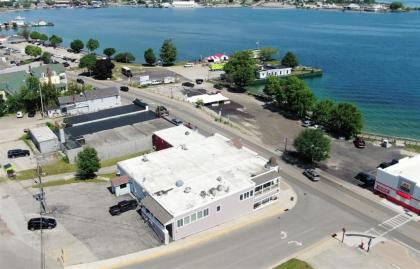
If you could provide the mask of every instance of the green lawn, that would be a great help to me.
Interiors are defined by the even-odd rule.
[[[418,153],[420,153],[420,145],[406,145],[405,148],[406,150]]]
[[[116,165],[118,162],[129,159],[143,155],[149,152],[150,151],[143,151],[145,152],[140,152],[127,155],[112,159],[102,161],[101,163],[101,167],[106,167]]]
[[[81,180],[74,178],[66,180],[64,179],[57,180],[53,180],[46,182],[42,184],[44,188],[49,187],[60,186],[69,184],[80,183],[101,183],[105,182],[104,180],[96,179]],[[39,188],[39,184],[34,184],[33,183],[32,188]]]
[[[310,265],[305,262],[294,258],[290,260],[272,269],[314,269]]]

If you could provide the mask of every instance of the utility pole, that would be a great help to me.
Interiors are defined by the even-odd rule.
[[[44,117],[44,108],[43,101],[42,92],[42,88],[40,84],[40,81],[38,84],[40,94],[41,108],[41,115],[43,119]]]
[[[344,228],[342,228],[342,234],[343,232],[342,237],[342,242],[343,244],[344,240],[346,229]]]
[[[40,190],[39,194],[35,196],[36,200],[39,201],[40,207],[40,216],[41,220],[40,225],[41,225],[40,230],[40,267],[41,269],[45,269],[46,268],[45,261],[45,246],[44,241],[43,226],[42,228],[43,220],[42,222],[43,214],[47,213],[46,206],[45,197],[45,193],[43,189],[42,180],[42,169],[40,165],[39,160],[38,158],[42,158],[42,156],[36,156],[37,168],[38,181],[39,189]]]

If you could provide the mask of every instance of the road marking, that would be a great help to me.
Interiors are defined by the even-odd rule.
[[[302,246],[303,245],[302,242],[294,241],[289,241],[288,244],[296,244],[296,246]]]
[[[392,240],[403,246],[408,248],[417,253],[420,254],[420,251],[413,247],[397,239],[392,237]]]
[[[379,237],[381,237],[398,228],[404,225],[412,220],[412,217],[405,215],[407,214],[401,213],[379,224],[375,227],[371,228],[364,233],[369,233]]]
[[[281,238],[282,240],[287,238],[287,233],[285,231],[281,231],[280,235],[281,233]]]

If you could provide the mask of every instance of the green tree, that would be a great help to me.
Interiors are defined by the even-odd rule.
[[[7,105],[8,113],[14,113],[25,108],[24,105],[24,104],[21,99],[21,92],[13,94],[9,95],[8,95],[6,103]]]
[[[171,39],[165,39],[163,43],[161,48],[160,49],[160,57],[162,60],[164,65],[172,65],[176,61],[177,55],[177,49],[173,43]]]
[[[401,10],[405,8],[404,7],[403,3],[398,1],[395,1],[390,4],[390,9],[393,11]]]
[[[28,26],[24,26],[20,32],[18,34],[27,40],[29,40],[31,32],[30,33],[29,28]]]
[[[306,160],[313,162],[318,162],[326,159],[329,157],[330,149],[330,142],[329,138],[325,136],[323,131],[318,129],[304,129],[298,136],[294,141],[294,146],[301,157],[302,157]]]
[[[256,68],[256,64],[255,60],[252,56],[250,51],[241,51],[234,54],[230,59],[228,63],[224,65],[224,70],[226,73],[228,80],[236,84],[240,89],[252,83],[255,79]]]
[[[148,48],[144,53],[144,58],[147,64],[152,65],[154,65],[155,64],[157,59],[156,58],[156,57],[152,48]]]
[[[99,169],[101,167],[99,158],[95,149],[90,147],[86,147],[81,151],[77,154],[76,162],[77,166],[77,177],[84,180],[93,178],[96,176],[95,174]]]
[[[6,101],[4,100],[2,96],[0,96],[0,117],[1,117],[7,114],[8,112],[8,107]]]
[[[82,68],[87,68],[91,75],[91,73],[94,69],[95,68],[97,59],[95,55],[91,54],[90,54],[83,56],[80,60],[79,67]]]
[[[114,55],[116,53],[116,49],[114,48],[105,48],[103,51],[104,54],[109,58],[113,57],[111,56]]]
[[[41,56],[41,60],[42,60],[44,64],[47,64],[51,63],[52,54],[48,52],[43,52]]]
[[[20,89],[19,94],[17,99],[22,103],[24,107],[27,111],[32,110],[33,110],[39,107],[40,101],[40,93],[39,95],[40,84],[39,79],[33,76],[29,76],[26,80],[24,86]]]
[[[42,38],[40,38],[42,34],[36,31],[34,31],[30,33],[30,38],[34,40],[39,40]]]
[[[40,40],[44,42],[48,40],[48,36],[46,34],[42,34],[42,32],[39,37],[39,41]]]
[[[43,83],[40,85],[43,99],[43,105],[46,107],[56,107],[58,104],[58,97],[59,95],[57,90],[54,85],[50,82],[46,83]]]
[[[340,136],[344,136],[347,140],[348,139],[359,134],[363,127],[363,117],[361,112],[358,107],[352,104],[348,103],[340,103],[335,106],[332,112],[331,121],[331,130]]]
[[[321,100],[317,102],[316,103],[313,108],[312,113],[312,119],[319,124],[323,125],[325,127],[330,128],[332,113],[333,110],[335,105],[333,101],[326,99],[328,100]]]
[[[294,68],[299,65],[299,63],[298,59],[295,54],[294,54],[291,52],[287,52],[285,56],[283,57],[282,62],[281,60],[282,65],[289,67]]]
[[[263,47],[265,48],[261,48],[259,54],[259,58],[264,61],[272,60],[274,56],[278,54],[278,49],[270,47]]]
[[[41,55],[42,53],[42,49],[40,47],[31,45],[27,45],[25,48],[25,54],[26,54],[35,58]]]
[[[51,45],[55,48],[60,45],[63,41],[64,40],[60,37],[56,35],[52,35],[49,39]]]
[[[312,91],[305,85],[305,87],[303,87],[293,92],[288,95],[288,106],[291,111],[297,114],[300,118],[304,118],[307,114],[312,108],[314,103],[315,103],[316,99]]]
[[[99,41],[94,39],[89,39],[86,44],[86,48],[92,53],[97,49],[100,47]]]
[[[275,76],[270,76],[266,79],[266,83],[263,91],[267,96],[275,97],[274,96],[281,91],[282,84],[280,78]]]
[[[109,59],[101,59],[96,61],[95,68],[94,67],[95,78],[103,80],[105,79],[112,78],[112,71],[115,66]]]
[[[134,55],[128,52],[121,52],[123,53],[119,53],[114,57],[115,61],[123,63],[130,63],[135,61],[135,59]]]
[[[70,44],[70,47],[74,53],[80,53],[83,48],[84,48],[84,44],[82,40],[78,39],[73,40]]]

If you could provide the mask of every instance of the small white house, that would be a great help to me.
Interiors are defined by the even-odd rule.
[[[115,178],[112,180],[111,181],[112,192],[115,196],[119,196],[130,193],[129,178],[128,176],[122,176]]]
[[[30,133],[31,139],[32,140],[34,144],[41,153],[48,153],[58,151],[59,147],[58,137],[54,134],[49,127],[45,126],[41,127],[35,128],[30,129]]]
[[[275,76],[278,77],[291,75],[292,71],[292,69],[291,67],[281,66],[272,67],[268,66],[264,66],[259,70],[257,72],[257,79],[264,79],[271,76]]]

